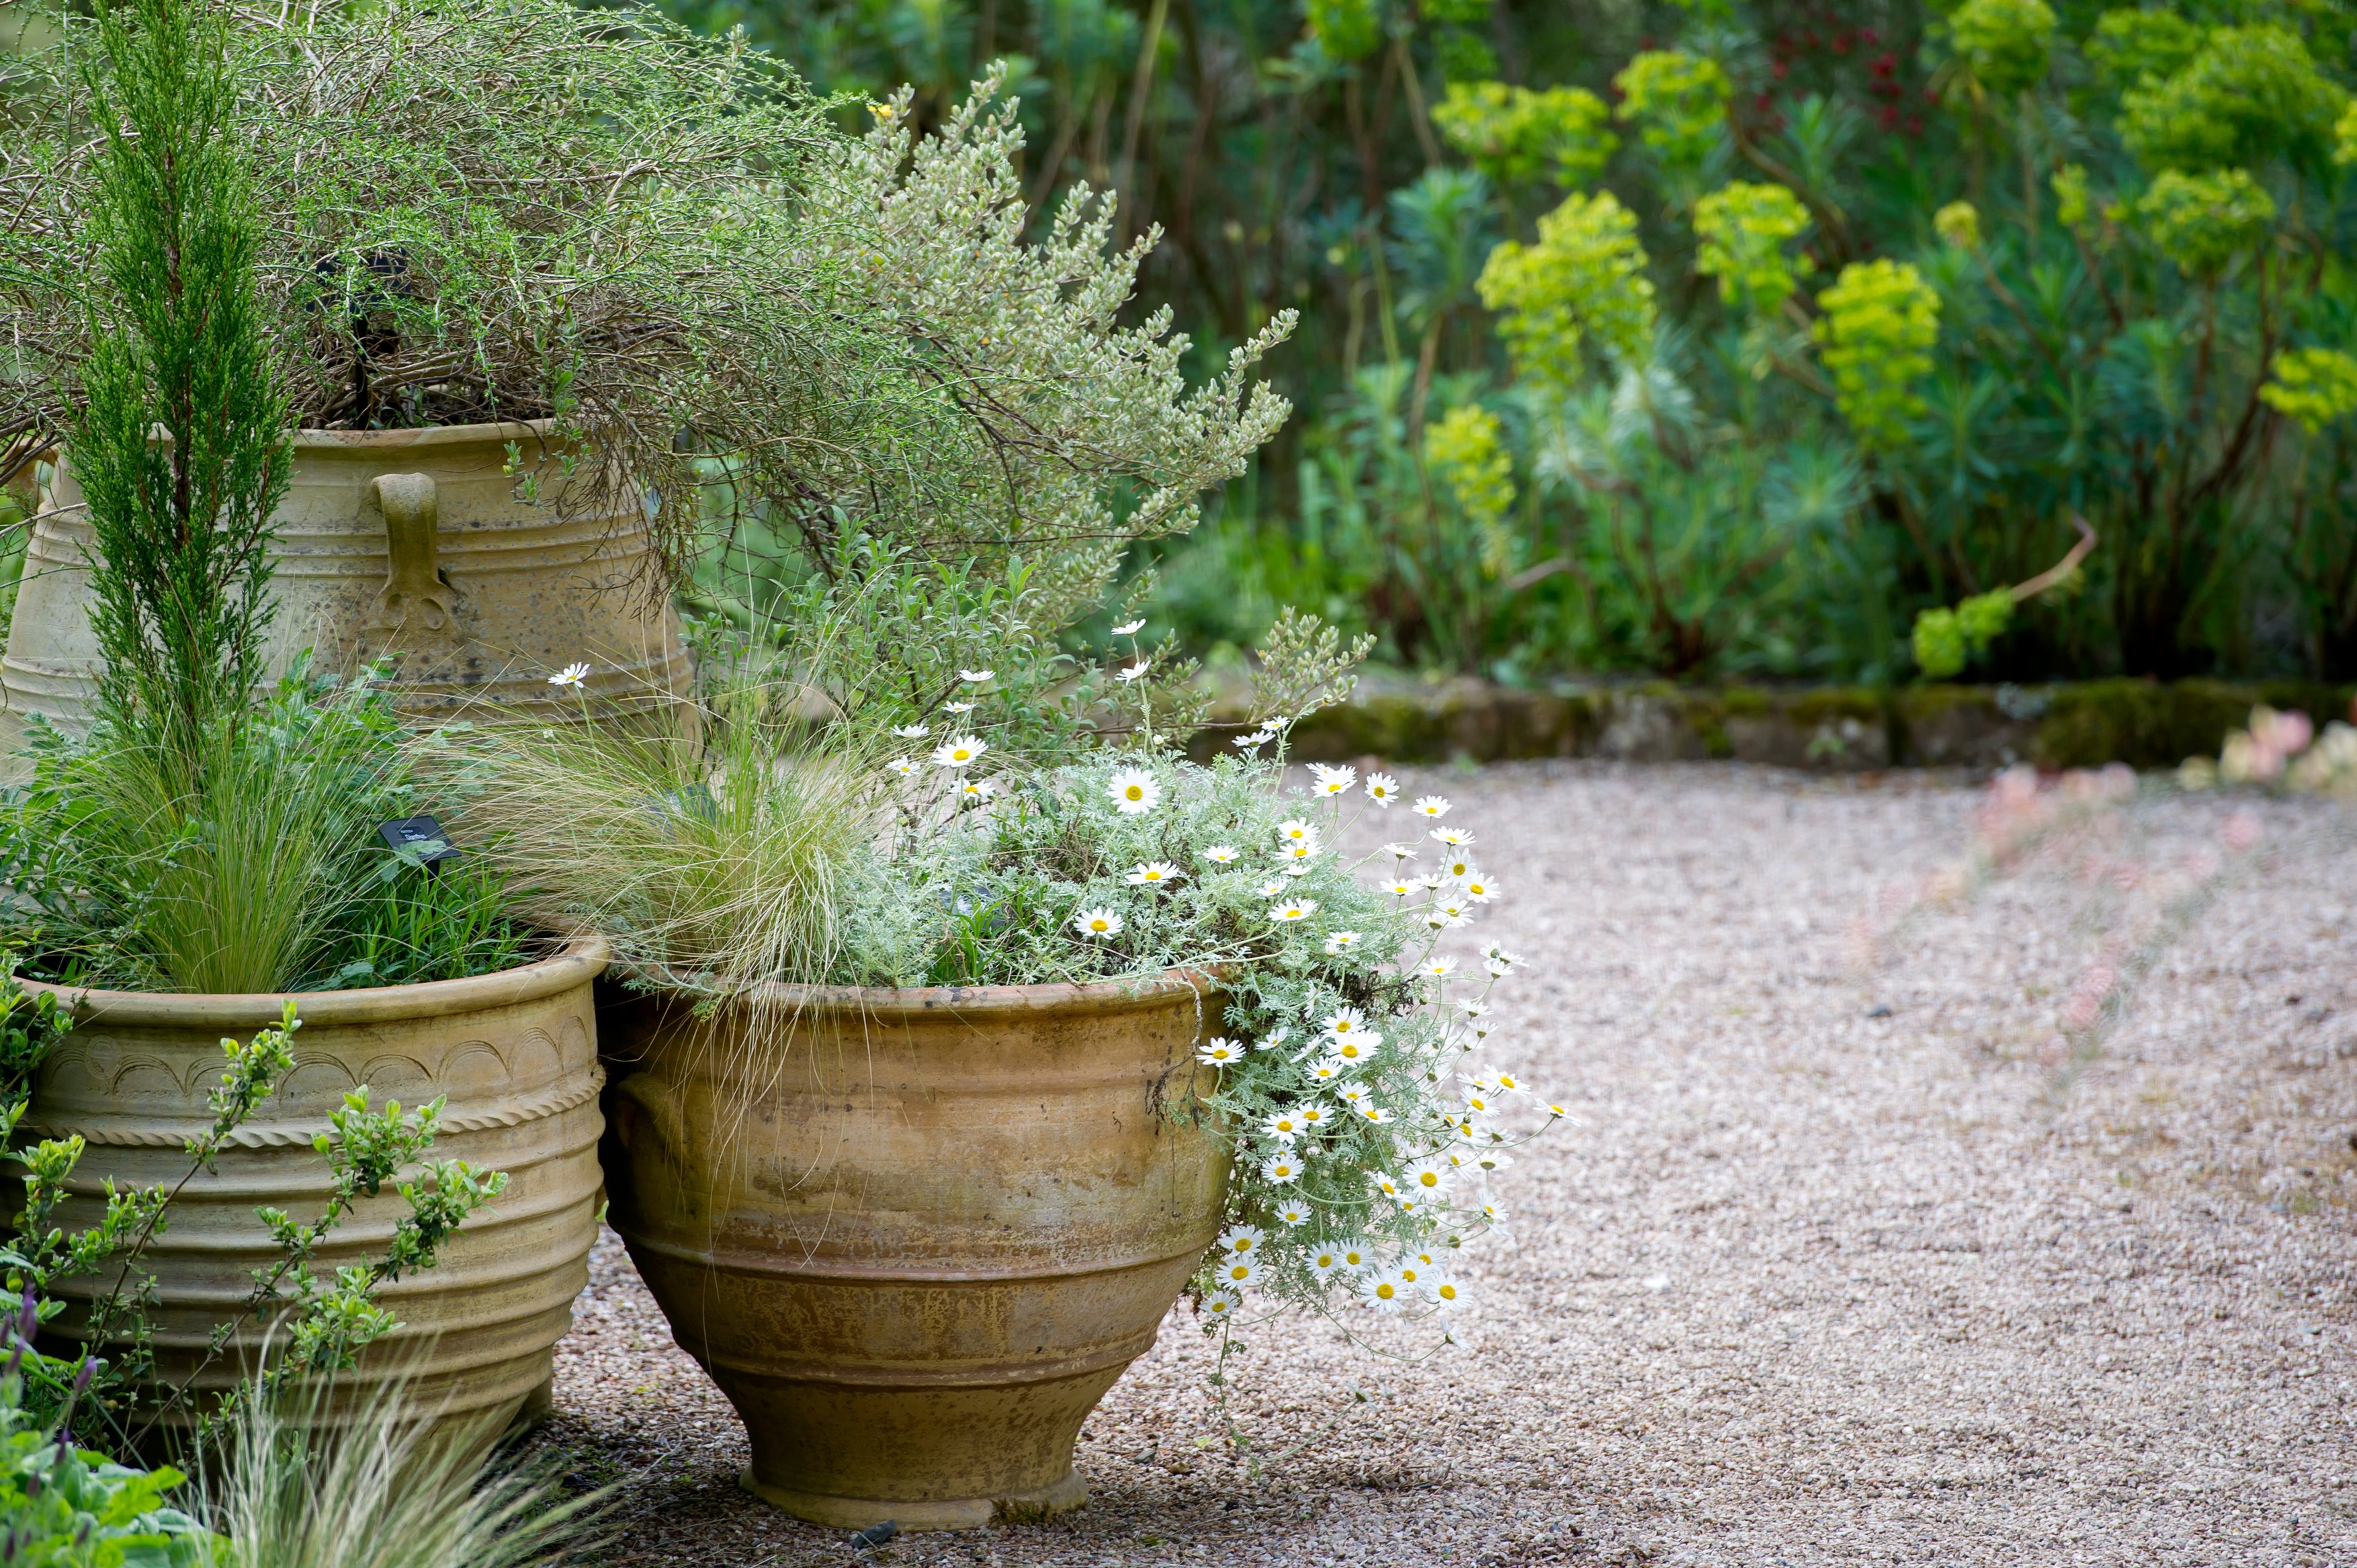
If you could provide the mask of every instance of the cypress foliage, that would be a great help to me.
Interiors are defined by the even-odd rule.
[[[99,262],[89,305],[94,348],[85,369],[85,403],[70,453],[96,537],[94,628],[108,665],[102,693],[113,721],[186,751],[219,719],[244,712],[260,674],[261,645],[270,619],[269,520],[288,479],[287,412],[271,370],[254,291],[259,229],[245,172],[228,133],[233,93],[225,59],[227,15],[210,0],[130,0],[99,6],[101,50],[84,69],[105,143],[89,217]]]

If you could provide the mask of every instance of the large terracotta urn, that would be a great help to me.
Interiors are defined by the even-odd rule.
[[[610,1217],[683,1347],[732,1400],[751,1437],[745,1487],[801,1518],[831,1526],[958,1529],[1043,1516],[1085,1500],[1071,1450],[1088,1412],[1143,1350],[1217,1232],[1226,1191],[1227,1144],[1199,1102],[1198,1042],[1219,1019],[1220,996],[1177,976],[1152,984],[889,990],[778,988],[704,1011],[664,993],[610,995],[600,1024],[613,1080],[608,1090]]]
[[[546,445],[540,424],[509,424],[371,431],[298,431],[288,488],[275,516],[270,675],[308,649],[321,671],[353,674],[378,658],[393,660],[398,705],[426,723],[448,718],[476,701],[577,716],[584,695],[605,707],[649,704],[685,690],[690,668],[675,616],[653,570],[647,519],[634,500],[608,512],[570,504],[587,456]],[[33,714],[71,731],[87,718],[102,659],[89,619],[92,596],[85,566],[95,542],[68,453],[58,461],[36,521],[0,674],[0,743],[12,751]],[[577,661],[591,666],[582,692],[550,687],[546,676]]]
[[[394,1380],[409,1407],[489,1437],[547,1392],[555,1342],[567,1331],[597,1229],[601,1084],[591,985],[607,963],[602,939],[580,938],[553,957],[500,973],[457,981],[294,995],[301,1020],[291,1074],[231,1140],[214,1172],[188,1179],[143,1258],[158,1288],[152,1311],[158,1385],[174,1389],[196,1373],[193,1393],[165,1423],[178,1432],[251,1369],[263,1326],[251,1321],[222,1357],[206,1356],[214,1326],[236,1319],[260,1269],[279,1258],[256,1207],[269,1204],[307,1223],[325,1209],[329,1167],[312,1145],[348,1091],[367,1085],[376,1108],[445,1101],[431,1156],[507,1172],[507,1190],[464,1223],[434,1268],[386,1283],[379,1299],[401,1322],[343,1382],[348,1396]],[[245,1039],[279,1018],[286,996],[148,993],[51,987],[79,1022],[38,1070],[26,1132],[36,1138],[80,1133],[87,1144],[55,1222],[74,1230],[102,1212],[104,1183],[169,1188],[190,1171],[185,1143],[211,1126],[207,1093],[221,1081],[223,1036]],[[407,1204],[391,1189],[357,1206],[319,1252],[319,1273],[382,1253]],[[69,1310],[46,1330],[83,1338],[82,1311],[116,1279],[113,1270],[58,1283]]]

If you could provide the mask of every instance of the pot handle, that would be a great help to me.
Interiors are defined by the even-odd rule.
[[[381,475],[371,482],[384,519],[390,567],[387,581],[378,596],[376,624],[382,628],[401,629],[410,624],[413,615],[423,630],[440,630],[450,621],[457,596],[437,565],[438,492],[432,476],[413,473]]]
[[[650,1123],[655,1147],[644,1152],[664,1156],[685,1146],[682,1114],[670,1084],[653,1073],[640,1070],[632,1074],[615,1086],[611,1121],[617,1139],[625,1150],[637,1155],[641,1123]]]

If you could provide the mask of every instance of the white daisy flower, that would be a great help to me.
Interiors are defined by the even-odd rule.
[[[1456,960],[1447,957],[1433,957],[1421,965],[1418,972],[1429,977],[1445,979],[1454,972],[1456,966]]]
[[[1473,916],[1474,908],[1470,903],[1457,896],[1437,900],[1427,912],[1426,924],[1436,929],[1458,929],[1469,922]]]
[[[1569,1113],[1566,1109],[1555,1103],[1549,1102],[1545,1106],[1551,1120],[1566,1117]]]
[[[1265,732],[1254,732],[1233,736],[1232,744],[1241,749],[1253,750],[1267,744],[1274,737]]]
[[[1467,1079],[1466,1105],[1468,1112],[1476,1118],[1486,1118],[1495,1115],[1500,1108],[1500,1101],[1486,1083],[1477,1079]]]
[[[1493,1069],[1491,1075],[1491,1080],[1501,1092],[1512,1095],[1519,1095],[1528,1092],[1527,1085],[1521,1080],[1518,1075],[1507,1070]]]
[[[1462,1146],[1449,1146],[1432,1158],[1446,1166],[1452,1176],[1470,1176],[1479,1169],[1471,1151]]]
[[[1469,832],[1459,828],[1448,827],[1435,830],[1428,834],[1430,838],[1447,847],[1457,848],[1470,845],[1474,841],[1474,835]]]
[[[1412,879],[1396,879],[1391,882],[1382,885],[1382,890],[1400,898],[1406,898],[1420,890],[1418,883]]]
[[[1490,1015],[1493,1010],[1493,1004],[1478,999],[1468,998],[1459,1002],[1459,1008],[1468,1020],[1478,1021]]]
[[[1415,811],[1427,818],[1437,820],[1446,815],[1450,808],[1450,803],[1446,798],[1434,795],[1419,798],[1415,803]]]
[[[1143,618],[1112,628],[1111,635],[1118,637],[1134,635],[1145,627],[1146,621]]]
[[[1398,796],[1397,779],[1387,774],[1378,772],[1370,774],[1365,782],[1365,789],[1370,798],[1380,806],[1387,809]]]
[[[1260,1041],[1256,1048],[1262,1050],[1273,1049],[1284,1043],[1289,1038],[1290,1031],[1286,1026],[1278,1026],[1272,1028],[1265,1038]]]
[[[1317,901],[1306,899],[1292,899],[1274,907],[1268,911],[1269,918],[1279,923],[1294,923],[1309,918],[1318,907]]]
[[[1150,667],[1150,660],[1140,660],[1135,664],[1116,671],[1116,678],[1125,683],[1133,682],[1144,676]]]
[[[1223,1037],[1214,1037],[1198,1048],[1196,1059],[1204,1065],[1223,1066],[1241,1059],[1243,1053],[1241,1047],[1234,1042]]]
[[[1142,863],[1125,876],[1126,883],[1133,886],[1160,886],[1174,881],[1183,875],[1176,865],[1163,862]]]
[[[1337,1057],[1326,1057],[1309,1064],[1306,1071],[1312,1081],[1322,1085],[1339,1082],[1350,1073],[1352,1065]]]
[[[990,669],[974,670],[960,669],[959,680],[971,684],[979,684],[986,682],[993,678],[996,671]]]
[[[1303,1163],[1299,1155],[1290,1151],[1279,1151],[1263,1161],[1261,1170],[1263,1176],[1273,1184],[1285,1185],[1297,1180],[1303,1172]]]
[[[1501,945],[1494,941],[1484,945],[1482,951],[1485,958],[1511,968],[1522,962],[1521,958],[1502,949]]]
[[[1254,1260],[1241,1256],[1232,1256],[1216,1263],[1212,1272],[1222,1289],[1240,1291],[1258,1284],[1264,1272]]]
[[[1428,1276],[1422,1287],[1426,1297],[1446,1309],[1459,1305],[1464,1298],[1459,1283],[1443,1271]]]
[[[977,704],[971,702],[961,702],[943,703],[943,711],[953,715],[962,715],[975,711]]]
[[[1482,1146],[1476,1151],[1476,1163],[1485,1175],[1493,1174],[1512,1165],[1511,1157],[1504,1149],[1492,1146]]]
[[[994,780],[969,779],[962,782],[959,793],[963,803],[976,805],[985,802],[996,792],[997,787]]]
[[[1502,1226],[1508,1223],[1509,1215],[1506,1207],[1493,1199],[1486,1199],[1480,1205],[1480,1211],[1485,1221],[1493,1226]]]
[[[1281,1109],[1270,1113],[1264,1122],[1264,1132],[1267,1136],[1284,1143],[1290,1144],[1308,1129],[1297,1111]]]
[[[1345,1272],[1341,1251],[1338,1246],[1329,1244],[1314,1249],[1310,1254],[1309,1264],[1316,1278],[1322,1283],[1329,1280],[1337,1272]]]
[[[1294,865],[1286,867],[1289,871],[1297,865],[1306,873],[1307,863],[1314,859],[1319,853],[1319,846],[1313,841],[1291,843],[1278,852],[1283,858]]]
[[[1328,1123],[1331,1119],[1326,1107],[1312,1103],[1299,1107],[1297,1113],[1306,1130],[1314,1130]]]
[[[1329,768],[1313,764],[1310,768],[1315,780],[1314,792],[1327,798],[1338,797],[1348,792],[1356,784],[1356,769],[1348,766]]]
[[[1414,1255],[1401,1259],[1394,1265],[1392,1271],[1405,1285],[1420,1294],[1425,1281],[1437,1272]]]
[[[1217,865],[1225,865],[1234,863],[1238,857],[1238,851],[1232,846],[1221,844],[1211,846],[1201,852],[1204,858]]]
[[[1346,1106],[1354,1108],[1372,1101],[1372,1091],[1369,1085],[1360,1081],[1348,1081],[1335,1085],[1332,1090],[1336,1099]]]
[[[953,736],[931,753],[931,760],[937,765],[949,768],[964,768],[976,760],[989,749],[987,743],[974,736]]]
[[[920,765],[913,758],[902,757],[897,758],[887,764],[888,769],[897,775],[906,777],[915,774],[920,770]]]
[[[1223,1289],[1214,1289],[1205,1293],[1201,1299],[1200,1312],[1207,1317],[1220,1318],[1232,1316],[1240,1305],[1240,1299],[1233,1292]]]
[[[1324,952],[1329,956],[1338,956],[1361,941],[1361,933],[1354,931],[1340,930],[1329,933],[1324,945]]]
[[[1427,1159],[1419,1161],[1409,1168],[1405,1179],[1410,1188],[1430,1196],[1436,1196],[1446,1190],[1452,1171],[1443,1161]]]
[[[1388,1314],[1400,1312],[1410,1296],[1410,1287],[1394,1272],[1383,1271],[1371,1275],[1361,1282],[1360,1291],[1362,1300],[1376,1310]]]
[[[1468,856],[1461,854],[1453,854],[1440,867],[1440,875],[1451,882],[1460,882],[1474,872],[1475,868]]]
[[[1262,897],[1276,897],[1286,892],[1287,883],[1281,876],[1263,883],[1257,890],[1257,895]]]
[[[1242,1255],[1257,1251],[1265,1240],[1265,1231],[1250,1225],[1238,1225],[1222,1234],[1216,1244],[1225,1253]]]
[[[1394,843],[1383,845],[1385,852],[1393,855],[1395,861],[1404,861],[1416,857],[1419,852],[1411,846]]]
[[[1321,1032],[1330,1039],[1340,1039],[1366,1031],[1367,1024],[1363,1010],[1344,1005],[1329,1014],[1320,1024]]]
[[[921,723],[915,723],[894,727],[892,734],[898,737],[909,739],[921,738],[929,734],[929,726]]]
[[[1353,1274],[1362,1273],[1373,1266],[1373,1257],[1366,1241],[1355,1239],[1337,1242],[1335,1246],[1343,1270]]]
[[[1121,814],[1143,814],[1153,810],[1160,799],[1161,786],[1148,771],[1130,767],[1115,772],[1108,783],[1108,793]]]
[[[1274,1211],[1276,1218],[1283,1223],[1290,1227],[1297,1227],[1307,1223],[1314,1217],[1312,1211],[1306,1204],[1294,1200],[1288,1200],[1279,1204]]]
[[[1081,911],[1073,919],[1073,928],[1082,935],[1095,940],[1105,940],[1117,935],[1123,930],[1125,923],[1122,916],[1110,908],[1098,908]]]
[[[1280,840],[1287,843],[1316,843],[1316,831],[1313,823],[1299,819],[1291,819],[1281,823],[1277,831]]]
[[[1399,1203],[1408,1203],[1413,1201],[1408,1188],[1396,1178],[1385,1173],[1376,1172],[1370,1177],[1372,1189],[1377,1197]]]
[[[1394,1121],[1394,1113],[1385,1108],[1370,1103],[1354,1108],[1359,1118],[1373,1125],[1383,1125]]]
[[[1472,904],[1479,905],[1491,902],[1500,895],[1501,889],[1495,881],[1478,870],[1469,870],[1460,880],[1459,891],[1461,896]]]
[[[1331,1053],[1336,1058],[1350,1063],[1361,1063],[1367,1060],[1380,1045],[1383,1037],[1380,1034],[1366,1033],[1331,1041]]]
[[[1279,867],[1279,875],[1287,878],[1300,878],[1308,875],[1313,868],[1309,864],[1304,862],[1297,864],[1289,863]]]
[[[548,677],[547,683],[559,687],[577,688],[583,685],[592,667],[586,662],[576,662],[567,665],[560,671]]]

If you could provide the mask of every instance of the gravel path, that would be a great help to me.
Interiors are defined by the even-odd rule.
[[[1231,1452],[1204,1382],[1205,1342],[1182,1313],[1092,1419],[1079,1458],[1094,1501],[1053,1525],[899,1539],[868,1559],[909,1563],[1533,1563],[2357,1564],[2357,818],[2308,803],[2181,800],[2142,806],[1957,902],[1915,908],[1914,896],[1969,843],[1979,794],[1920,776],[1832,781],[1738,768],[1548,764],[1409,778],[1452,794],[1509,891],[1486,929],[1534,961],[1500,991],[1510,1060],[1582,1113],[1500,1176],[1522,1243],[1478,1260],[1480,1353],[1380,1360],[1313,1319],[1250,1327],[1231,1413],[1265,1452],[1309,1440],[1254,1479]],[[843,1535],[795,1524],[737,1491],[745,1444],[728,1405],[682,1353],[610,1235],[558,1359],[558,1415],[543,1435],[583,1479],[622,1482],[615,1563],[792,1564],[854,1561]],[[2182,867],[2212,859],[2256,818],[2258,857],[2166,949],[2141,937]],[[2095,1006],[2107,978],[2149,968],[2121,1008]]]

